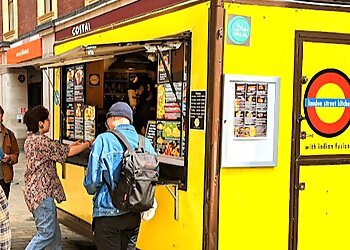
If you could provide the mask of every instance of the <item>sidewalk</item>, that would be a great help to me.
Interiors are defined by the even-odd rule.
[[[15,174],[14,180],[11,186],[10,198],[9,199],[10,215],[12,234],[12,249],[17,250],[23,250],[29,242],[36,232],[35,224],[32,215],[28,210],[23,198],[23,177],[25,166],[25,159],[24,154],[22,151],[20,155],[19,163],[14,166]],[[60,225],[62,237],[62,249],[67,250],[74,250],[79,249],[90,250],[94,250],[96,249],[93,243],[88,239],[80,235],[73,232],[66,227],[61,224]]]

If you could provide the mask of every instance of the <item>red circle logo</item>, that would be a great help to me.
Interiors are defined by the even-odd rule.
[[[346,130],[349,125],[350,121],[350,81],[346,74],[336,69],[326,69],[317,73],[311,80],[305,92],[304,103],[304,110],[306,119],[309,125],[315,133],[324,137],[334,137],[342,133]],[[328,108],[331,107],[344,108],[344,111],[340,118],[336,121],[331,123],[324,122],[319,116],[316,111],[316,108]],[[329,83],[334,83],[341,89],[345,96],[341,98],[317,98],[316,96],[321,87]]]

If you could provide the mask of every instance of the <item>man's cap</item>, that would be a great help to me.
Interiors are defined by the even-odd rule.
[[[113,117],[124,117],[129,119],[131,124],[133,123],[133,113],[131,108],[127,103],[123,102],[117,102],[111,106],[107,114],[106,113],[106,118]]]

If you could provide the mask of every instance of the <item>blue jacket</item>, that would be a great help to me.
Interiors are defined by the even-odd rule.
[[[112,188],[116,187],[119,179],[121,168],[121,162],[124,151],[124,147],[120,141],[111,133],[103,133],[98,135],[93,144],[89,157],[87,172],[84,181],[84,185],[87,191],[90,195],[94,195],[93,202],[93,217],[111,216],[115,216],[126,213],[128,211],[121,211],[113,206],[109,192],[106,184],[103,181],[102,175],[108,181]],[[123,124],[116,127],[128,140],[131,145],[136,149],[138,145],[138,135],[135,129],[132,125]],[[149,140],[145,140],[145,151],[156,154]]]

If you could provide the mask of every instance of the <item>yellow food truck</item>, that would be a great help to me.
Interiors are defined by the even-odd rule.
[[[105,115],[110,105],[117,101],[125,101],[134,107],[136,102],[133,84],[139,79],[146,79],[153,65],[156,72],[155,88],[157,98],[154,120],[149,120],[144,133],[152,142],[159,156],[161,177],[156,192],[158,207],[154,218],[148,222],[142,221],[138,244],[139,249],[170,249],[271,250],[350,249],[347,227],[350,221],[349,183],[350,171],[350,79],[350,5],[337,1],[167,1],[172,4],[93,30],[86,24],[86,29],[80,29],[78,36],[69,36],[69,28],[59,28],[56,35],[55,56],[43,68],[54,68],[54,138],[69,143],[78,139],[85,140],[93,138],[104,131]],[[86,194],[83,183],[88,156],[87,152],[69,159],[63,166],[57,166],[68,200],[58,205],[60,218],[67,225],[82,229],[91,234],[92,197]]]

